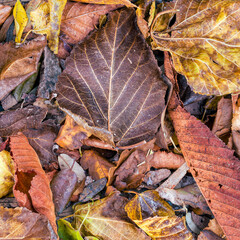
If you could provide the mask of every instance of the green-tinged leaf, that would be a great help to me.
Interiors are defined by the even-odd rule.
[[[194,91],[202,94],[213,95],[222,95],[236,92],[240,90],[240,36],[239,25],[240,1],[228,0],[219,0],[213,1],[207,0],[203,1],[195,0],[190,1],[180,0],[175,0],[174,2],[164,3],[163,12],[166,21],[163,25],[166,29],[158,28],[153,28],[151,35],[153,39],[153,48],[170,52],[172,56],[173,64],[177,72],[185,76],[188,80],[188,84],[192,87]],[[173,13],[176,13],[176,20],[173,26],[169,27],[172,18],[171,17]]]
[[[58,226],[58,233],[59,237],[63,240],[83,240],[83,239],[80,234],[78,230],[74,229],[71,224],[67,221],[63,219],[59,219],[57,222]]]
[[[17,43],[21,43],[21,38],[23,31],[27,24],[28,20],[28,18],[25,10],[20,1],[21,0],[17,0],[17,1],[14,7],[13,12],[14,19],[15,23],[16,36],[15,41]]]

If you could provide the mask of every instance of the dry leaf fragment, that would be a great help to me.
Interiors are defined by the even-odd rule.
[[[127,213],[129,218],[133,221],[142,229],[153,239],[167,239],[171,240],[186,239],[193,239],[192,235],[187,228],[185,223],[185,219],[176,216],[172,208],[167,202],[160,198],[158,192],[149,190],[137,195],[130,201],[126,204],[125,209]]]
[[[27,24],[28,20],[28,18],[25,10],[20,1],[21,0],[17,0],[17,1],[14,7],[13,12],[14,19],[15,25],[16,35],[15,42],[17,43],[21,43],[21,38],[23,31]]]
[[[47,111],[48,110],[33,106],[28,106],[25,108],[21,108],[14,110],[5,111],[0,113],[0,136],[4,137],[13,135],[20,131],[26,130],[28,128],[32,128],[36,129],[40,126],[42,121],[45,117],[47,113]]]
[[[162,14],[169,16],[176,12],[176,21],[171,28],[167,28],[167,24],[160,32],[156,31],[151,33],[154,40],[154,49],[159,49],[163,51],[169,51],[172,57],[175,70],[187,78],[189,84],[195,92],[210,95],[222,95],[235,92],[240,90],[239,84],[240,74],[240,70],[239,63],[240,59],[239,36],[240,33],[238,19],[239,16],[240,2],[231,0],[203,1],[196,0],[190,1],[180,0],[176,0],[170,3],[165,3],[164,10],[171,10],[171,14]],[[172,18],[166,17],[168,25]]]
[[[170,116],[171,116],[179,143],[185,159],[189,166],[190,170],[214,215],[223,229],[228,239],[230,240],[240,236],[240,212],[239,208],[240,204],[240,160],[233,156],[233,151],[227,148],[225,144],[219,139],[201,122],[191,115],[179,105],[175,110],[170,112]]]
[[[109,162],[104,158],[99,155],[96,151],[92,150],[88,150],[84,151],[83,155],[80,161],[81,166],[86,170],[87,168],[89,171],[89,175],[95,180],[97,180],[103,178],[108,177],[108,173],[110,168],[114,167],[115,165]]]
[[[45,37],[41,36],[33,40],[18,47],[12,42],[4,44],[0,44],[0,60],[1,58],[0,65],[0,100],[1,100],[16,87],[30,76],[37,71],[38,63],[42,53],[43,49],[46,45],[46,41]]]
[[[45,34],[47,35],[48,43],[50,50],[54,52],[56,55],[58,52],[58,48],[60,28],[62,13],[64,8],[67,1],[68,0],[50,0],[47,2],[42,2],[38,7],[38,8],[33,11],[30,12],[30,16],[33,27],[33,31],[37,34]]]
[[[1,198],[11,192],[14,184],[14,166],[13,161],[9,152],[8,152],[4,150],[0,152],[0,198]]]
[[[67,114],[64,125],[61,128],[57,137],[55,141],[60,147],[69,149],[70,150],[78,149],[83,145],[81,141],[86,138],[90,137],[91,135],[91,133],[87,132],[84,128],[80,126],[68,115]]]
[[[10,137],[10,145],[11,151],[15,165],[15,183],[13,192],[20,206],[26,207],[29,209],[34,210],[46,216],[49,220],[53,229],[57,233],[56,219],[54,209],[54,205],[52,201],[52,193],[50,189],[50,184],[48,178],[43,170],[38,157],[36,153],[33,149],[28,142],[27,138],[21,132],[18,135]]]
[[[81,41],[88,35],[90,31],[94,30],[99,21],[99,17],[121,6],[122,5],[105,5],[85,4],[73,2],[67,2],[63,12],[60,29],[61,31],[60,35],[60,39],[62,42],[59,50],[63,52],[57,55],[65,58],[65,57],[69,55],[68,51],[64,50],[64,47],[61,49],[61,45],[67,44],[71,46]]]
[[[10,14],[12,9],[13,8],[9,6],[5,6],[1,4],[0,5],[0,27],[2,23],[3,24]]]
[[[31,239],[54,240],[58,239],[52,228],[49,223],[48,219],[43,215],[36,213],[32,212],[28,209],[19,207],[15,208],[3,208],[1,205],[0,210],[0,239],[9,240],[21,240],[19,239],[27,240]]]
[[[160,124],[160,118],[165,104],[164,95],[165,97],[166,86],[161,78],[161,74],[153,54],[147,45],[144,39],[137,29],[135,21],[135,13],[133,9],[126,9],[109,13],[109,20],[105,27],[96,31],[88,38],[75,47],[70,56],[66,62],[66,68],[59,78],[57,85],[57,89],[58,95],[57,99],[61,109],[71,116],[76,122],[97,137],[104,141],[113,145],[115,141],[118,146],[123,146],[130,145],[153,138]]]
[[[126,212],[123,210],[127,202],[126,198],[119,195],[119,193],[116,193],[97,201],[92,204],[76,205],[74,208],[76,217],[75,220],[75,224],[77,228],[82,224],[81,232],[86,236],[92,235],[98,238],[106,240],[117,240],[121,239],[128,240],[136,239],[140,240],[145,239],[149,239],[144,232],[139,229],[129,221]]]

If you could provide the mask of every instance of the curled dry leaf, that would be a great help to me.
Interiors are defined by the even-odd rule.
[[[33,11],[30,12],[30,16],[33,27],[33,31],[37,34],[46,34],[47,36],[48,41],[48,45],[51,51],[53,51],[56,55],[58,52],[59,37],[61,20],[63,10],[67,1],[68,0],[50,0],[47,2],[42,2],[38,7],[38,8]]]
[[[61,128],[57,137],[55,141],[60,147],[69,149],[70,150],[79,149],[82,145],[82,140],[91,136],[91,133],[87,132],[84,128],[78,125],[71,117],[67,115],[65,121],[64,125]]]
[[[80,125],[97,137],[113,145],[124,146],[133,144],[153,138],[160,124],[161,114],[164,108],[165,102],[164,98],[166,90],[166,86],[161,78],[161,74],[156,61],[150,49],[145,42],[136,25],[135,13],[133,9],[124,9],[109,14],[109,20],[104,28],[98,30],[74,48],[66,62],[66,68],[59,78],[57,85],[58,101],[60,108],[72,117]]]
[[[10,137],[10,145],[11,151],[15,165],[15,183],[13,192],[20,206],[24,206],[31,210],[34,210],[46,216],[49,220],[53,229],[57,233],[56,219],[54,209],[54,205],[52,201],[52,194],[49,181],[44,171],[43,170],[38,157],[36,153],[30,145],[28,141],[26,136],[20,133],[18,135]]]
[[[183,157],[181,155],[175,154],[171,152],[168,153],[164,151],[156,151],[158,152],[154,152],[154,154],[148,156],[147,159],[148,162],[150,166],[155,168],[157,169],[161,168],[176,169],[180,167],[181,165],[185,163],[185,161]]]
[[[240,161],[233,155],[234,153],[232,150],[228,149],[226,145],[212,133],[208,127],[191,115],[179,105],[175,110],[171,111],[170,114],[183,155],[190,168],[190,170],[214,215],[223,229],[228,239],[230,240],[240,236],[240,212],[239,208],[240,204]]]
[[[8,6],[7,6],[0,4],[0,25],[3,24],[10,14],[12,9],[12,7]]]
[[[176,216],[173,209],[171,207],[167,202],[160,198],[158,192],[149,190],[137,195],[130,201],[126,204],[125,209],[127,213],[129,218],[133,221],[151,237],[151,238],[156,239],[176,240],[181,239],[193,239],[192,235],[187,228],[185,222],[185,218],[181,218]]]
[[[120,196],[119,193],[115,193],[108,196],[91,204],[88,203],[83,205],[77,204],[74,208],[76,217],[75,220],[75,225],[77,228],[82,224],[81,233],[85,236],[95,236],[98,238],[106,240],[117,240],[122,239],[126,240],[139,239],[137,240],[147,239],[149,240],[145,233],[138,228],[129,221],[126,212],[123,210],[128,200],[124,197]]]
[[[83,155],[80,161],[81,166],[86,170],[87,168],[89,171],[89,175],[95,180],[97,180],[103,178],[108,177],[108,173],[110,168],[114,167],[115,165],[109,162],[104,158],[99,155],[96,151],[92,150],[88,150],[84,151]]]
[[[69,55],[68,49],[65,50],[64,47],[65,44],[69,44],[71,46],[81,41],[88,35],[90,31],[94,30],[99,20],[100,16],[105,14],[117,8],[122,5],[103,5],[85,4],[73,2],[67,2],[63,12],[61,24],[60,29],[61,30],[60,35],[60,47],[58,56],[59,56],[64,58]]]
[[[239,25],[238,21],[240,5],[240,2],[230,0],[202,1],[194,0],[192,1],[178,0],[173,1],[175,2],[165,3],[164,11],[169,10],[176,14],[176,20],[173,26],[166,28],[160,32],[152,32],[152,36],[154,40],[153,48],[165,51],[169,51],[172,55],[174,67],[178,72],[186,77],[190,86],[198,93],[212,95],[222,95],[238,91],[240,90],[239,84],[240,74],[240,69],[239,65],[240,57],[240,50]]]
[[[9,152],[4,150],[0,152],[0,198],[1,198],[11,192],[14,184],[14,164],[11,156]]]
[[[46,44],[46,39],[42,36],[22,45],[17,48],[13,42],[4,44],[0,44],[0,60],[1,58],[0,65],[0,100],[2,99],[16,87],[30,76],[37,71],[38,63],[42,53],[43,49]]]
[[[52,229],[46,216],[33,212],[25,208],[19,208],[21,207],[13,208],[6,208],[0,207],[0,239],[8,240],[29,239],[55,240],[58,238]]]
[[[26,130],[28,128],[32,128],[36,129],[40,126],[42,121],[45,117],[47,113],[47,110],[45,109],[34,106],[28,106],[25,108],[21,108],[14,110],[5,111],[0,113],[0,136],[4,137],[5,136],[10,136],[15,134],[20,131]]]

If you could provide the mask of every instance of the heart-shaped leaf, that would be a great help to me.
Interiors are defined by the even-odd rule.
[[[143,140],[150,140],[159,128],[161,115],[165,104],[164,99],[166,90],[166,86],[161,78],[161,74],[156,61],[152,53],[138,29],[136,25],[136,19],[134,10],[130,9],[124,9],[110,14],[110,18],[105,27],[95,32],[88,38],[75,47],[67,61],[65,71],[60,75],[57,87],[59,105],[65,112],[72,116],[77,123],[84,126],[86,130],[91,131],[96,136],[114,145],[114,142],[121,146],[129,145],[137,143]]]

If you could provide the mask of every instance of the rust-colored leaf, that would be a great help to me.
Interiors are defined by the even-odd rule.
[[[40,37],[25,44],[24,44],[17,48],[13,42],[8,43],[4,44],[0,44],[0,60],[1,58],[0,65],[0,100],[2,99],[16,87],[30,76],[37,71],[38,63],[42,53],[43,49],[46,45],[46,41],[45,37]]]
[[[136,5],[135,5],[128,0],[73,0],[75,1],[87,3],[96,4],[111,4],[109,5],[116,4],[122,4],[128,7],[136,7]]]
[[[64,125],[62,127],[59,132],[58,136],[55,141],[57,144],[63,148],[66,148],[70,150],[79,149],[82,145],[82,140],[91,136],[91,133],[87,132],[84,128],[78,125],[71,117],[67,115],[66,118]]]
[[[10,145],[11,151],[15,165],[15,177],[14,194],[20,206],[24,206],[31,210],[34,210],[46,216],[49,220],[55,232],[57,233],[56,219],[54,209],[54,205],[52,201],[52,193],[50,189],[50,184],[46,174],[43,170],[38,157],[36,153],[33,149],[28,142],[27,138],[20,132],[18,135],[10,137]]]
[[[202,1],[196,0],[189,1],[181,0],[175,0],[169,3],[164,3],[163,12],[164,16],[168,24],[160,24],[166,28],[159,31],[153,31],[152,34],[154,41],[153,48],[165,51],[169,51],[172,55],[174,67],[177,71],[186,77],[190,86],[198,93],[212,95],[222,95],[239,91],[240,89],[239,81],[240,77],[240,70],[239,63],[240,59],[239,36],[239,16],[240,2],[231,0],[217,0],[213,1],[209,0]],[[171,27],[167,27],[171,21],[173,13],[176,13],[176,21]],[[170,14],[164,14],[164,10],[171,10]]]
[[[26,130],[28,128],[39,128],[43,119],[44,119],[47,113],[47,110],[45,109],[34,106],[29,106],[25,108],[21,108],[14,110],[5,111],[0,113],[0,136],[4,137],[5,136],[10,136],[15,134],[20,131]]]
[[[137,195],[130,201],[126,204],[125,209],[127,213],[129,218],[132,220],[141,228],[153,239],[158,239],[175,240],[182,239],[187,240],[193,239],[192,235],[187,228],[185,222],[185,218],[181,218],[176,216],[172,208],[167,202],[160,198],[158,192],[149,190]]]
[[[183,155],[189,166],[190,170],[196,181],[208,204],[219,223],[222,227],[228,239],[237,239],[240,235],[240,212],[239,208],[240,204],[240,161],[233,155],[234,151],[228,149],[226,145],[212,133],[208,127],[191,115],[185,110],[179,106],[174,110],[169,113],[173,121],[174,126]]]
[[[67,2],[67,3],[63,12],[61,24],[60,29],[61,30],[60,37],[61,42],[60,43],[60,47],[58,56],[65,58],[65,57],[69,55],[68,51],[64,49],[64,45],[67,44],[71,46],[77,43],[83,39],[88,35],[90,31],[94,30],[99,21],[99,17],[117,8],[122,5],[103,5],[85,4],[73,2]]]
[[[6,208],[0,207],[0,239],[8,240],[31,239],[54,240],[58,239],[56,235],[53,231],[46,216],[36,213],[32,212],[28,209],[19,207],[15,208]]]
[[[130,222],[124,209],[125,206],[128,200],[124,197],[120,196],[118,192],[107,197],[97,201],[92,204],[86,203],[88,204],[81,205],[79,204],[74,207],[76,219],[75,220],[77,228],[82,224],[81,232],[85,236],[89,236],[93,235],[100,239],[109,240],[117,240],[121,239],[128,240],[136,239],[141,240],[145,239],[149,240],[149,237],[142,231]]]
[[[13,7],[7,6],[3,6],[5,5],[0,4],[0,25],[5,22],[5,21],[8,17],[10,15],[12,8]]]
[[[135,13],[133,9],[124,9],[110,14],[108,22],[105,27],[95,32],[88,38],[75,47],[70,56],[66,62],[66,68],[60,76],[57,86],[58,97],[57,99],[61,108],[88,131],[92,131],[95,136],[113,145],[124,146],[133,144],[153,138],[160,124],[160,119],[165,103],[164,98],[166,89],[166,85],[161,78],[161,74],[156,61],[151,51],[137,28]]]
[[[113,164],[109,162],[104,158],[99,155],[96,151],[92,150],[88,150],[84,151],[83,155],[80,161],[81,166],[86,170],[87,168],[89,171],[89,173],[91,177],[95,180],[97,180],[103,178],[108,177],[108,173],[110,168],[114,167],[114,164]]]

